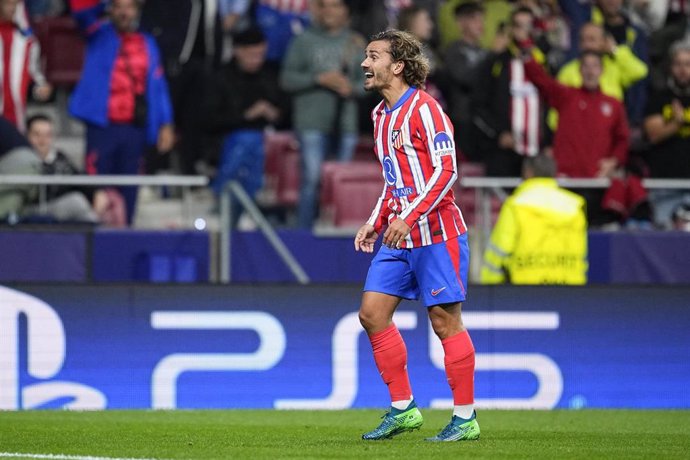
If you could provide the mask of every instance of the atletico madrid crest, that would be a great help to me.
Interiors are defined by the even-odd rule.
[[[391,137],[391,142],[394,148],[397,149],[403,146],[403,137],[400,129],[397,130],[392,130]]]

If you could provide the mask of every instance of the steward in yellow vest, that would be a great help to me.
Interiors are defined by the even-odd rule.
[[[511,283],[516,284],[560,284],[581,285],[586,283],[587,264],[587,224],[585,214],[585,200],[578,195],[559,187],[555,179],[555,162],[544,154],[525,159],[523,165],[523,176],[525,180],[503,204],[489,244],[485,252],[481,273],[481,282],[485,284]]]

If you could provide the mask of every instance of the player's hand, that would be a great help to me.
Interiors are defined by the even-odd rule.
[[[403,244],[405,239],[412,229],[403,219],[398,218],[391,223],[384,234],[383,239],[383,244],[394,249],[399,249]]]
[[[360,251],[367,253],[373,253],[374,244],[378,238],[378,234],[375,230],[374,227],[369,224],[364,224],[358,231],[355,237],[354,242],[354,246],[356,251]]]

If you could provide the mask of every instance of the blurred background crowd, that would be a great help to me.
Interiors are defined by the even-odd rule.
[[[644,188],[642,178],[690,179],[690,0],[446,0],[109,0],[0,0],[0,111],[0,174],[154,174],[207,175],[211,180],[210,196],[218,197],[227,181],[235,180],[283,225],[307,229],[332,217],[332,190],[326,180],[333,162],[359,164],[353,174],[366,175],[375,164],[370,113],[379,96],[365,93],[360,65],[369,35],[391,27],[408,30],[419,38],[432,65],[426,90],[439,100],[454,123],[460,176],[519,177],[523,159],[543,153],[555,159],[558,177],[611,179],[609,188],[577,189],[586,201],[590,227],[651,229],[680,227],[690,231],[690,189]],[[55,221],[79,221],[116,226],[132,225],[136,214],[137,188],[96,190],[53,186],[48,193],[48,210]],[[0,192],[0,217],[6,220],[27,218],[36,212],[35,188],[4,185]],[[361,203],[355,190],[345,199],[353,206],[372,207],[373,201]],[[59,142],[78,137],[79,143]]]

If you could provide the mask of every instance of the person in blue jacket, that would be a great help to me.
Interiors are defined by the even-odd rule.
[[[172,149],[174,142],[173,114],[168,87],[161,63],[159,50],[152,36],[136,30],[141,6],[139,0],[70,0],[71,11],[87,40],[86,56],[81,78],[74,91],[69,106],[69,113],[86,123],[86,171],[90,174],[139,174],[144,151],[148,145],[156,145],[159,152],[166,152]],[[135,213],[137,187],[123,187],[121,191],[127,207],[127,220],[130,225]]]

